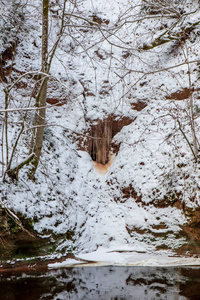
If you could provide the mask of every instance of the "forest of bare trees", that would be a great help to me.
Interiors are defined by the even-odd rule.
[[[198,161],[198,152],[199,144],[196,133],[194,96],[192,92],[193,88],[191,77],[191,65],[198,65],[198,57],[195,59],[190,57],[190,50],[187,45],[187,40],[195,39],[191,43],[197,43],[199,20],[188,22],[187,18],[195,13],[198,8],[185,12],[184,3],[176,1],[143,1],[139,4],[133,3],[122,12],[119,12],[117,22],[114,24],[105,18],[94,14],[90,15],[84,14],[76,8],[80,4],[76,1],[66,5],[67,1],[44,1],[42,5],[34,6],[28,1],[13,1],[8,5],[2,1],[2,7],[8,8],[5,12],[1,10],[2,19],[1,30],[2,43],[1,62],[1,85],[4,92],[4,101],[2,98],[1,115],[1,133],[2,137],[1,152],[2,177],[4,181],[8,177],[17,178],[19,170],[31,162],[32,167],[29,167],[29,178],[33,179],[41,156],[43,141],[44,129],[47,124],[46,118],[47,92],[49,79],[58,87],[67,90],[67,97],[73,102],[72,98],[77,99],[81,107],[86,124],[86,128],[92,125],[98,117],[93,120],[89,117],[87,100],[90,88],[86,87],[86,80],[79,80],[82,86],[82,90],[78,96],[72,92],[73,86],[64,82],[51,73],[51,64],[59,49],[64,47],[65,39],[70,39],[70,45],[69,55],[76,56],[76,48],[82,48],[79,52],[84,54],[90,62],[94,73],[91,79],[96,86],[94,92],[106,98],[110,90],[114,96],[116,91],[121,90],[118,99],[113,96],[113,101],[116,101],[115,108],[110,114],[114,116],[118,103],[126,101],[126,97],[132,97],[135,86],[154,74],[172,71],[181,66],[186,65],[188,69],[188,89],[191,91],[187,108],[188,123],[191,129],[192,141],[186,134],[181,120],[172,111],[171,116],[175,119],[180,130],[193,155],[196,162]],[[36,17],[30,13],[36,14],[37,22],[42,23],[41,41],[37,47],[37,52],[41,57],[41,64],[33,72],[29,67],[23,70],[15,69],[15,59],[23,39],[27,34],[30,24],[27,22]],[[175,49],[179,47],[184,54],[183,60],[178,64],[167,67],[163,65],[153,66],[142,58],[145,52],[153,50],[161,45],[170,43]],[[151,37],[151,42],[141,44],[136,41],[137,32],[130,38],[135,41],[129,44],[123,37],[123,32],[125,38],[126,26],[131,27],[136,23],[139,29],[141,22],[151,19],[161,24],[161,33]],[[95,78],[97,59],[101,62],[105,64],[106,71],[111,80],[106,80],[103,87],[99,86],[98,78]],[[106,153],[105,159],[97,161],[104,164],[108,161],[108,154],[113,136],[111,133],[102,148],[90,147],[91,155],[95,156],[94,151],[102,151]],[[20,164],[15,163],[17,153],[20,146],[20,140],[24,140],[27,148],[27,155]],[[95,127],[92,140],[101,139],[102,129]],[[128,65],[124,62],[130,57],[134,57],[134,62],[138,60],[138,67]],[[122,58],[120,62],[111,49],[117,49],[122,51]],[[27,93],[24,101],[20,90],[22,86]],[[171,25],[162,25],[169,19]],[[110,49],[110,54],[103,48],[106,43],[106,49]],[[117,68],[114,67],[114,61],[118,61]],[[102,126],[113,126],[105,124],[113,123],[109,121]],[[54,33],[55,24],[57,24],[56,35]],[[98,59],[91,56],[93,51]],[[53,110],[57,103],[51,104]],[[95,34],[95,40],[91,37]],[[96,157],[102,157],[99,153]],[[109,133],[109,128],[105,130]]]
[[[183,246],[180,251],[192,250],[199,245],[199,230],[198,226],[200,198],[199,142],[200,138],[199,40],[200,36],[199,1],[153,0],[107,0],[34,0],[0,0],[0,168],[0,188],[1,192],[0,215],[0,252],[8,256],[20,252],[33,253],[74,253],[80,251],[91,252],[105,246],[109,248],[111,244],[118,249],[123,245],[160,249],[178,249]]]

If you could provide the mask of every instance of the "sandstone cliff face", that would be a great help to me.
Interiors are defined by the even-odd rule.
[[[195,254],[199,255],[200,253],[200,209],[198,208],[195,210],[194,211],[190,209],[186,208],[186,215],[187,213],[189,219],[187,223],[182,227],[183,234],[185,235],[186,239],[187,242],[179,249],[176,251],[180,254]]]
[[[123,127],[131,124],[134,120],[133,118],[122,116],[124,117],[109,115],[108,117],[102,120],[99,119],[94,121],[89,121],[90,127],[84,134],[88,137],[83,141],[81,138],[79,141],[79,148],[82,150],[86,150],[90,155],[93,161],[103,165],[107,164],[109,160],[109,153],[110,151],[117,155],[119,148],[119,144],[114,143],[113,140],[114,136],[119,132],[120,132]]]
[[[24,257],[36,256],[40,254],[45,254],[42,248],[48,244],[47,239],[41,239],[33,229],[32,226],[31,221],[21,214],[18,214],[23,224],[24,224],[25,230],[29,230],[29,233],[22,230],[11,217],[7,214],[6,210],[0,207],[0,260],[5,260],[14,258],[19,257]]]

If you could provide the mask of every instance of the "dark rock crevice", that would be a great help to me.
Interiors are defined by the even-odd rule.
[[[109,115],[108,117],[103,120],[95,120],[91,126],[90,124],[90,128],[86,134],[88,138],[79,144],[83,144],[79,147],[82,150],[86,150],[91,156],[92,160],[104,165],[109,161],[109,152],[112,150],[116,155],[119,149],[119,145],[112,143],[113,137],[119,132],[120,132],[123,127],[128,125],[132,123],[134,119],[127,117],[122,117],[120,118],[113,115]]]

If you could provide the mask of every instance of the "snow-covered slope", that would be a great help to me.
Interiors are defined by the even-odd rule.
[[[78,253],[95,251],[100,247],[111,249],[142,249],[142,251],[152,251],[160,248],[169,249],[176,249],[187,242],[181,227],[188,221],[186,210],[199,207],[199,185],[200,169],[194,158],[187,141],[192,145],[192,138],[189,114],[189,96],[193,97],[195,109],[195,121],[197,138],[199,138],[199,95],[198,82],[199,28],[198,23],[187,35],[186,29],[199,20],[198,2],[187,1],[183,14],[175,18],[173,14],[167,17],[161,13],[157,14],[147,14],[143,1],[87,1],[74,5],[68,1],[66,11],[69,21],[53,60],[50,72],[51,76],[47,97],[52,104],[51,99],[66,101],[62,106],[48,105],[43,151],[35,182],[28,180],[26,168],[20,170],[18,182],[1,182],[1,190],[5,205],[36,220],[34,227],[39,233],[46,235],[51,233],[64,234],[57,245],[57,251]],[[133,118],[132,124],[126,126],[113,138],[113,142],[121,146],[108,172],[104,175],[97,173],[89,154],[80,147],[80,137],[87,139],[87,131],[92,120],[102,119],[110,115]],[[23,38],[19,41],[11,75],[1,85],[1,98],[4,99],[3,87],[12,82],[25,72],[40,71],[41,37],[40,1],[35,1],[34,6],[27,5],[25,13],[24,30],[20,33]],[[27,107],[36,79],[24,76],[17,88],[13,88],[11,101],[8,108],[13,109]],[[28,154],[33,113],[29,111],[23,135],[19,142],[13,165],[25,158]],[[10,154],[20,128],[19,120],[23,120],[23,112],[10,112],[9,137]],[[52,0],[50,24],[50,50],[54,43],[59,29],[59,20],[60,8]],[[133,109],[139,100],[148,105],[141,110]],[[5,137],[2,148],[5,157]],[[182,10],[181,4],[177,4],[176,9]],[[157,45],[162,38],[168,40]],[[30,101],[32,107],[35,101],[33,97]],[[4,100],[0,107],[4,110]],[[13,63],[8,59],[7,66]],[[2,118],[1,130],[4,131]],[[187,65],[187,61],[194,62]]]

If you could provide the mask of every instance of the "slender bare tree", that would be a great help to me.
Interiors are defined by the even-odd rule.
[[[46,106],[47,86],[48,78],[46,75],[42,74],[42,81],[38,95],[36,101],[36,105],[40,108],[37,113],[37,117],[38,117],[36,133],[34,131],[35,135],[35,138],[33,135],[34,142],[33,147],[34,157],[32,161],[32,167],[30,171],[29,177],[33,179],[40,159],[43,142],[44,130],[46,111]],[[42,72],[48,74],[49,70],[48,65],[48,24],[49,4],[49,0],[43,0],[43,12],[42,17],[43,15],[42,26]]]

